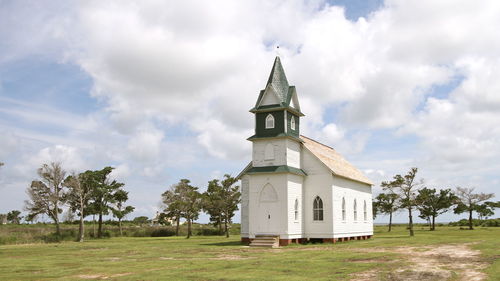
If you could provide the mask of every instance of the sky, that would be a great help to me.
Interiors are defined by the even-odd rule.
[[[244,1],[19,1],[0,0],[0,161],[6,164],[0,168],[0,213],[23,208],[27,190],[41,164],[58,161],[69,173],[114,166],[113,177],[124,183],[135,211],[129,218],[142,215],[152,217],[160,207],[161,193],[184,177],[204,191],[208,181],[227,173],[236,176],[251,159],[251,143],[245,139],[253,133],[253,115],[248,112],[264,87],[279,45],[279,54],[290,84],[296,86],[302,110],[301,133],[333,147],[375,182],[373,194],[381,193],[380,182],[390,180],[394,174],[404,174],[412,167],[419,167],[418,178],[423,178],[427,187],[436,188],[475,187],[477,192],[494,193],[498,201],[500,178],[500,50],[500,1],[431,0],[281,1],[250,0]],[[438,221],[456,220],[466,216],[445,214]],[[407,214],[401,211],[395,221],[404,222]],[[199,222],[207,222],[207,215],[202,215]],[[375,222],[385,222],[383,215]]]

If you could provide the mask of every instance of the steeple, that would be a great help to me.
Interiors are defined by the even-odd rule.
[[[255,134],[249,140],[265,138],[282,138],[284,137],[291,138],[295,141],[301,142],[299,129],[300,117],[305,115],[301,113],[295,86],[290,86],[286,76],[279,56],[276,56],[268,79],[266,85],[265,89],[261,90],[255,106],[249,111],[255,114],[256,121],[255,126]]]
[[[289,84],[286,77],[284,70],[281,63],[280,57],[276,56],[273,66],[266,85],[266,89],[271,86],[278,97],[281,103],[286,103],[289,90]]]
[[[266,85],[265,89],[261,90],[254,108],[249,111],[255,113],[262,110],[269,111],[272,109],[286,109],[300,116],[304,116],[300,111],[300,105],[299,105],[295,86],[290,86],[285,74],[285,72],[279,56],[276,56]]]

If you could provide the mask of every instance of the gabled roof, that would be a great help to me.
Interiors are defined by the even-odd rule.
[[[374,185],[362,172],[357,169],[351,164],[341,155],[337,151],[330,147],[311,139],[301,135],[300,137],[303,142],[304,147],[308,150],[315,156],[335,175],[370,185]]]
[[[277,56],[274,61],[273,66],[268,79],[265,89],[260,91],[260,93],[254,108],[249,111],[255,112],[271,108],[276,109],[276,108],[283,109],[289,109],[295,113],[299,114],[300,116],[304,116],[300,111],[300,106],[298,100],[296,91],[295,86],[290,86],[286,77],[280,58]],[[266,95],[274,95],[278,103],[274,105],[262,104],[262,101]]]

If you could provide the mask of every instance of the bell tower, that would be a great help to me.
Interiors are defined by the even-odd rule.
[[[302,148],[302,141],[300,137],[300,119],[303,115],[301,111],[295,87],[289,85],[280,58],[276,56],[265,88],[260,91],[256,104],[250,111],[255,116],[255,134],[247,139],[252,142],[252,162],[241,172],[242,186],[242,218],[242,239],[253,239],[260,235],[271,235],[279,238],[281,243],[290,239],[301,238],[303,230],[302,207],[303,182],[306,175],[301,166]]]
[[[253,142],[253,147],[252,168],[248,173],[257,172],[292,172],[300,174],[300,153],[300,117],[304,116],[301,111],[296,91],[295,86],[290,86],[287,79],[279,56],[277,56],[274,61],[265,89],[261,90],[254,108],[249,111],[255,114],[255,134],[247,139]]]

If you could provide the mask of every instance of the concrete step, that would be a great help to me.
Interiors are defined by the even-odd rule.
[[[273,235],[256,235],[256,236],[252,241],[249,246],[252,247],[262,247],[275,248],[279,247],[279,236]]]

